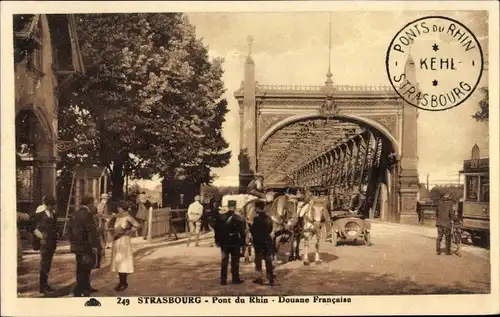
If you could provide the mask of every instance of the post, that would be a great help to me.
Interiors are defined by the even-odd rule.
[[[147,239],[148,243],[152,243],[152,223],[153,211],[153,207],[150,207],[148,211],[149,211],[148,218],[148,228]]]

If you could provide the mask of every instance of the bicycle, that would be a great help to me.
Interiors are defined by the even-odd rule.
[[[457,220],[458,221],[452,221],[451,236],[451,253],[457,255],[457,256],[461,256],[460,252],[460,248],[462,241],[462,229],[461,222]]]

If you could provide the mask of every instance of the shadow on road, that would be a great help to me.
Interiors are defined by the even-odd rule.
[[[398,278],[390,274],[376,274],[365,272],[343,271],[332,268],[329,263],[335,260],[335,256],[324,254],[323,258],[325,262],[319,265],[313,263],[309,266],[303,266],[301,262],[293,262],[280,266],[276,270],[278,285],[272,287],[265,285],[256,285],[251,282],[254,277],[252,264],[246,265],[241,265],[241,276],[246,282],[242,285],[219,285],[219,262],[196,261],[192,262],[184,258],[159,258],[137,266],[136,273],[130,276],[128,289],[120,295],[125,296],[134,296],[199,295],[212,296],[235,295],[361,295],[456,294],[489,293],[489,285],[481,285],[481,291],[457,282],[446,285],[438,285],[415,282],[409,278]],[[97,296],[118,296],[112,289],[116,283],[114,274],[107,274],[94,283],[103,291]]]

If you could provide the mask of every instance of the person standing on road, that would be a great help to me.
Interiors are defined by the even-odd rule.
[[[190,246],[191,238],[193,233],[196,235],[195,246],[199,246],[199,241],[201,226],[201,219],[203,215],[203,206],[200,202],[201,198],[198,194],[194,199],[194,202],[189,205],[187,212],[188,223],[189,227],[188,240],[187,245]]]
[[[101,194],[101,195],[101,200],[97,207],[97,212],[99,216],[100,214],[101,219],[100,223],[100,227],[99,227],[101,235],[105,242],[105,248],[107,249],[111,247],[109,245],[112,241],[112,235],[110,231],[109,232],[111,219],[107,217],[111,214],[109,199],[109,195],[106,193]]]
[[[74,297],[89,297],[90,293],[98,291],[90,286],[90,277],[91,269],[97,267],[99,247],[101,243],[95,218],[96,209],[95,204],[94,197],[90,195],[85,195],[82,200],[82,206],[72,213],[69,223],[68,233],[71,246],[71,252],[75,254],[77,264],[76,267],[76,285],[74,291]]]
[[[117,210],[118,212],[116,220],[114,224],[114,232],[112,252],[111,263],[111,268],[112,272],[118,272],[119,278],[119,283],[115,288],[116,291],[123,291],[128,287],[127,276],[134,272],[133,254],[130,234],[134,231],[140,228],[140,224],[130,215],[128,203],[124,201],[118,202]]]
[[[241,250],[245,244],[245,220],[240,216],[235,213],[236,205],[236,201],[232,200],[228,200],[228,211],[218,217],[215,232],[215,241],[217,245],[221,250],[221,260],[220,283],[222,285],[227,285],[227,278],[229,259],[231,256],[231,264],[232,284],[241,284],[244,282],[240,279],[239,270],[239,265],[241,254]]]
[[[265,203],[261,201],[256,201],[256,207],[257,217],[254,218],[250,231],[252,235],[252,239],[255,252],[255,270],[258,277],[252,282],[258,284],[263,284],[262,260],[265,260],[266,272],[270,286],[274,285],[274,278],[272,258],[273,248],[273,240],[271,236],[273,226],[271,218],[266,214]]]
[[[438,204],[436,214],[436,224],[437,230],[436,251],[437,255],[441,255],[441,242],[444,234],[445,238],[445,242],[446,246],[445,250],[447,255],[451,255],[451,233],[453,214],[453,203],[449,195],[445,194],[441,199]]]
[[[141,223],[143,239],[145,240],[147,239],[148,231],[148,226],[149,210],[147,202],[147,198],[145,194],[145,192],[140,193],[137,198],[138,206],[138,211],[136,217],[140,222]]]
[[[418,222],[419,224],[423,224],[424,220],[423,222],[423,212],[421,204],[417,199],[416,208],[416,210],[418,218]]]
[[[39,279],[40,287],[40,293],[45,294],[55,291],[48,283],[48,277],[51,267],[53,256],[56,250],[58,237],[57,226],[57,215],[55,211],[56,201],[53,197],[46,197],[45,202],[44,201],[45,207],[44,211],[39,213],[37,217],[36,226],[34,233],[39,240],[40,238],[40,275]]]

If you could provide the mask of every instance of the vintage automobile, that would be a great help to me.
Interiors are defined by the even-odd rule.
[[[362,238],[366,245],[371,246],[371,240],[370,233],[371,227],[370,222],[366,221],[363,215],[357,215],[351,214],[347,211],[333,211],[331,218],[331,240],[332,244],[337,245],[339,240],[350,241],[355,241]]]
[[[340,240],[348,241],[356,241],[361,238],[367,246],[371,246],[371,238],[370,233],[371,227],[370,222],[366,220],[364,215],[358,214],[354,214],[348,210],[338,210],[338,209],[330,212],[331,225],[329,235],[331,238],[331,243],[336,246]],[[315,192],[320,195],[328,195],[328,192],[323,191]]]

